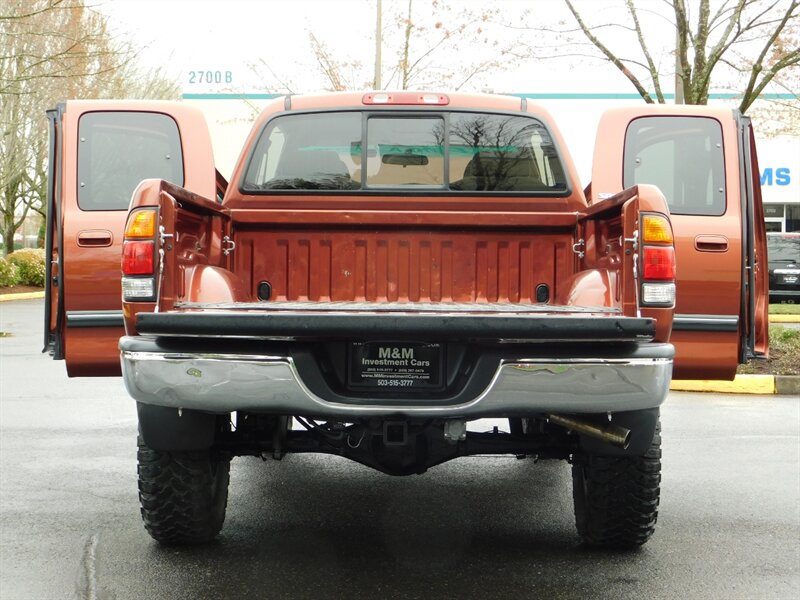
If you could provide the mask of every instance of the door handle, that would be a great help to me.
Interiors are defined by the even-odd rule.
[[[695,237],[694,244],[696,250],[704,252],[726,252],[728,249],[728,240],[725,236],[719,235],[699,235]]]
[[[113,239],[112,232],[107,230],[83,230],[78,233],[77,238],[77,244],[81,247],[106,247],[111,246]]]

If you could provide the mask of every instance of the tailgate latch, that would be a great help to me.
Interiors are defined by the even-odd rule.
[[[585,255],[585,240],[582,238],[572,245],[572,251],[577,255],[579,259],[583,259]]]
[[[227,256],[235,250],[236,245],[234,241],[228,236],[224,236],[221,242],[223,246],[228,245],[227,247],[223,247],[223,256]]]

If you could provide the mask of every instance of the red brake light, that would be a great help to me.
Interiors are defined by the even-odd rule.
[[[126,241],[123,243],[122,272],[125,275],[149,275],[153,274],[154,268],[154,241]]]
[[[655,247],[645,246],[643,249],[643,255],[642,259],[643,267],[643,280],[673,280],[675,277],[675,255],[673,247]]]
[[[445,105],[449,104],[449,96],[442,94],[419,92],[372,92],[365,94],[362,98],[362,103],[366,105]]]

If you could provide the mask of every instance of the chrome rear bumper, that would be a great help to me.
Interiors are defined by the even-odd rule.
[[[530,415],[545,412],[576,413],[616,412],[655,408],[666,399],[671,378],[673,348],[668,344],[653,345],[655,352],[640,351],[630,358],[521,358],[501,360],[489,385],[473,398],[457,400],[414,398],[413,402],[405,403],[358,398],[351,401],[332,401],[312,392],[304,383],[292,358],[288,356],[220,354],[205,352],[148,351],[126,350],[123,337],[121,352],[123,377],[128,391],[135,400],[146,404],[221,413],[241,410],[264,413],[352,419],[371,416],[474,418]]]

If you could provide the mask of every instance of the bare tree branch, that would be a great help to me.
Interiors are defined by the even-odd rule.
[[[290,81],[284,78],[280,77],[264,59],[259,59],[258,63],[265,68],[286,93],[290,94],[294,94],[296,93],[294,84]],[[252,65],[256,71],[256,65]]]
[[[780,34],[800,4],[799,0],[792,0],[791,4],[780,23],[766,41],[751,69],[751,75],[747,83],[740,106],[742,112],[746,111],[755,99],[780,70],[789,66],[796,64],[800,61],[800,49],[796,48],[774,64],[762,78],[761,83],[756,83],[764,67],[764,60]]]
[[[703,55],[702,63],[696,64],[695,68],[696,90],[706,90],[698,98],[703,100],[704,104],[707,100],[712,72],[723,53],[729,49],[734,41],[742,32],[738,32],[734,38],[729,40],[734,27],[741,19],[742,13],[747,0],[738,0],[727,26],[722,34],[718,43],[712,48],[707,57],[705,55],[706,51],[705,44],[695,49],[696,55]],[[709,0],[703,0],[706,4]],[[694,89],[693,93],[698,93]]]
[[[584,34],[608,59],[613,64],[617,67],[634,86],[645,101],[649,103],[654,103],[653,99],[635,75],[594,35],[589,27],[584,22],[570,0],[564,0]]]
[[[43,6],[25,14],[15,15],[14,14],[8,15],[0,14],[0,21],[4,21],[21,20],[36,16],[45,12],[56,9],[61,7],[63,0],[52,0]],[[62,8],[69,8],[66,6]]]
[[[322,71],[328,80],[330,87],[330,91],[344,91],[346,88],[342,81],[342,77],[340,73],[340,66],[332,60],[327,49],[316,37],[313,32],[309,32],[309,36],[316,59]]]
[[[664,101],[662,76],[667,76],[667,70],[660,67],[674,61],[676,100],[694,104],[707,104],[712,85],[730,87],[733,79],[740,81],[742,97],[740,107],[744,112],[771,85],[800,63],[800,25],[795,32],[795,23],[800,22],[800,0],[723,0],[713,3],[709,0],[660,0],[657,4],[651,0],[617,0],[627,10],[629,21],[623,18],[613,28],[605,15],[597,25],[586,20],[573,0],[563,0],[577,27],[533,26],[534,30],[544,34],[536,44],[521,44],[510,53],[522,58],[527,54],[538,59],[568,58],[588,55],[581,46],[587,45],[624,75],[646,102]],[[670,49],[661,49],[661,58],[652,52],[654,48],[648,30],[656,19],[671,21],[675,29],[675,45]],[[637,43],[640,56],[623,57],[615,48],[613,35],[621,35],[629,33],[627,41]],[[559,47],[557,53],[550,50],[553,35],[559,36]],[[581,43],[570,35],[578,30],[587,43]],[[670,12],[673,20],[664,16]]]
[[[115,38],[109,31],[106,17],[87,6],[83,0],[31,0],[2,4],[0,23],[0,46],[3,50],[0,60],[0,231],[5,242],[4,253],[13,248],[14,234],[25,218],[34,213],[44,214],[47,176],[47,129],[44,111],[60,100],[79,97],[179,97],[178,85],[164,77],[159,70],[144,72],[136,66],[136,50],[131,42]]]
[[[654,86],[657,97],[659,103],[664,103],[665,101],[661,88],[659,74],[651,56],[644,38],[634,4],[632,0],[626,0],[627,6],[633,20],[638,41],[646,60],[648,69]]]

